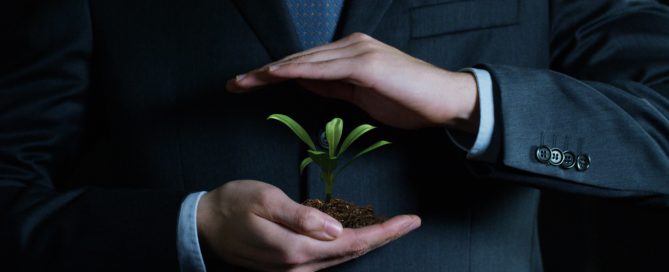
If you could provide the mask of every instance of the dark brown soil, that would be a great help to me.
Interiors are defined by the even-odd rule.
[[[373,210],[370,206],[364,207],[360,207],[352,203],[339,199],[333,199],[327,202],[317,199],[308,199],[303,204],[307,206],[313,207],[331,216],[340,222],[341,222],[344,228],[359,228],[384,222],[386,218],[382,218],[375,215]]]

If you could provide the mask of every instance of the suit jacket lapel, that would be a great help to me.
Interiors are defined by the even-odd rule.
[[[284,3],[285,0],[232,0],[239,10],[244,18],[254,31],[261,42],[265,47],[272,58],[276,60],[301,50],[300,45],[292,20]]]
[[[345,0],[347,1],[342,12],[340,19],[340,25],[338,33],[339,38],[346,36],[355,32],[360,32],[370,34],[376,29],[376,27],[392,2],[392,0]]]

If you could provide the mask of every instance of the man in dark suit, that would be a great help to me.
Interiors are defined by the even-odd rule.
[[[208,268],[310,271],[332,266],[337,271],[541,271],[541,263],[536,220],[540,188],[607,197],[625,197],[645,203],[665,203],[669,194],[668,124],[669,48],[669,10],[654,3],[641,1],[419,0],[328,1],[324,2],[227,0],[215,1],[144,1],[27,0],[3,2],[0,14],[3,40],[0,55],[0,129],[0,251],[5,264],[23,270],[176,270],[201,271]],[[313,168],[301,177],[295,170],[305,150],[289,132],[264,118],[271,113],[286,113],[299,120],[315,138],[324,122],[338,115],[349,123],[379,122],[379,133],[395,144],[353,165],[339,178],[334,195],[376,207],[382,215],[404,214],[379,225],[356,230],[346,229],[326,215],[292,201],[319,196],[323,189]],[[337,28],[317,29],[312,14],[319,15]],[[418,230],[379,249],[384,244],[421,226]],[[306,8],[325,8],[321,13]]]

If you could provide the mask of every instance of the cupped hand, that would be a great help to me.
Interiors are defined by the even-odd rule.
[[[228,81],[227,87],[229,91],[239,93],[249,92],[268,85],[295,78],[306,89],[322,96],[345,100],[356,105],[367,112],[373,118],[388,125],[403,128],[415,128],[448,125],[474,133],[478,126],[478,105],[476,81],[470,73],[451,72],[437,67],[408,55],[365,34],[356,33],[337,41],[295,54],[242,75]]]
[[[230,263],[261,271],[314,271],[326,268],[360,256],[406,234],[420,226],[420,218],[414,215],[405,215],[397,216],[383,223],[358,229],[343,229],[339,222],[316,209],[295,203],[278,188],[269,184],[256,181],[247,180],[230,182],[204,195],[200,201],[197,214],[198,233],[202,246],[212,254]]]

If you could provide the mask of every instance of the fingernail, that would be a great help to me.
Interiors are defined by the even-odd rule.
[[[239,81],[245,78],[246,76],[246,74],[241,74],[236,76],[236,81]]]
[[[342,224],[337,221],[330,220],[326,220],[325,225],[325,232],[333,239],[339,236],[343,230]]]

